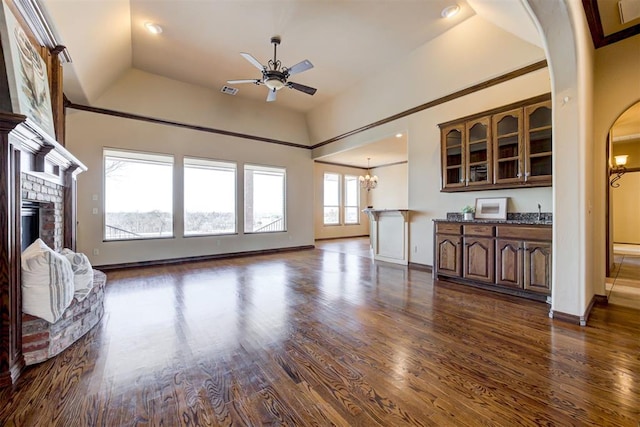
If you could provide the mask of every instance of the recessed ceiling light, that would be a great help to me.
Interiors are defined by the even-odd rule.
[[[403,135],[402,133],[398,133],[394,136],[397,138],[401,138]]]
[[[442,10],[441,15],[444,18],[451,18],[457,14],[460,10],[460,6],[456,5],[447,6]]]
[[[163,30],[161,26],[157,24],[150,22],[146,22],[144,25],[147,30],[153,34],[158,34],[162,33]]]

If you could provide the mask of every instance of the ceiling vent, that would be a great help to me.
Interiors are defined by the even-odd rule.
[[[231,95],[235,95],[238,93],[238,89],[226,85],[221,88],[221,92],[227,94]]]
[[[618,3],[619,10],[621,23],[625,24],[637,19],[640,18],[640,1],[636,0],[620,0]]]

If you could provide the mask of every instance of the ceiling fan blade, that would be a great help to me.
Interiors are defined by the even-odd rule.
[[[276,89],[270,89],[268,95],[266,99],[266,102],[271,102],[276,100],[276,96],[277,94]]]
[[[314,95],[318,89],[303,85],[293,82],[288,82],[286,85],[287,87],[306,93],[310,95]]]
[[[305,60],[298,63],[289,68],[288,67],[288,71],[289,75],[291,75],[303,72],[309,69],[313,68],[313,65],[309,60],[305,59]]]
[[[257,79],[242,79],[238,80],[228,80],[227,83],[230,84],[237,84],[252,83],[257,85],[261,84],[261,80]]]
[[[248,61],[261,71],[263,71],[265,68],[261,63],[250,54],[248,53],[241,52],[240,54]]]

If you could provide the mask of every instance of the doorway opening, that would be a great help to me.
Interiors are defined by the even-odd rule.
[[[610,130],[608,140],[609,177],[608,194],[608,221],[607,228],[608,252],[606,290],[609,303],[627,306],[640,309],[640,218],[638,214],[640,210],[640,166],[640,100],[624,112],[616,121]]]

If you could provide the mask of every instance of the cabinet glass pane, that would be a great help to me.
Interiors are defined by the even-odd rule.
[[[449,147],[461,146],[462,144],[462,135],[460,131],[456,130],[452,130],[447,134],[446,139],[446,146]]]
[[[534,157],[530,159],[530,165],[531,169],[530,174],[532,176],[537,176],[552,175],[552,158],[551,154],[546,156]]]
[[[483,142],[481,143],[477,143],[469,145],[469,164],[480,162],[487,162],[487,142]]]
[[[449,168],[451,169],[447,169],[446,176],[447,174],[447,184],[452,184],[459,183],[461,182],[462,172],[462,168]]]
[[[461,148],[459,147],[457,148],[448,148],[447,151],[447,166],[454,166],[461,165],[462,163]]]
[[[529,128],[535,128],[546,127],[551,126],[551,109],[544,107],[538,107],[534,112],[529,115]]]
[[[474,126],[469,129],[469,142],[472,142],[471,143],[487,139],[487,127],[484,125],[480,123],[476,123]]]
[[[519,161],[516,159],[508,161],[503,161],[498,163],[498,179],[502,179],[517,178],[519,171]]]
[[[497,157],[498,159],[514,157],[518,157],[518,144],[519,140],[517,135],[513,135],[515,136],[498,138],[498,148]]]
[[[530,154],[544,153],[552,151],[552,129],[546,129],[544,130],[530,132],[529,150]]]
[[[475,165],[469,167],[469,182],[484,182],[488,180],[487,167],[486,163],[481,165]]]
[[[518,118],[511,116],[506,116],[498,122],[497,129],[498,135],[503,135],[513,133],[518,133]]]

